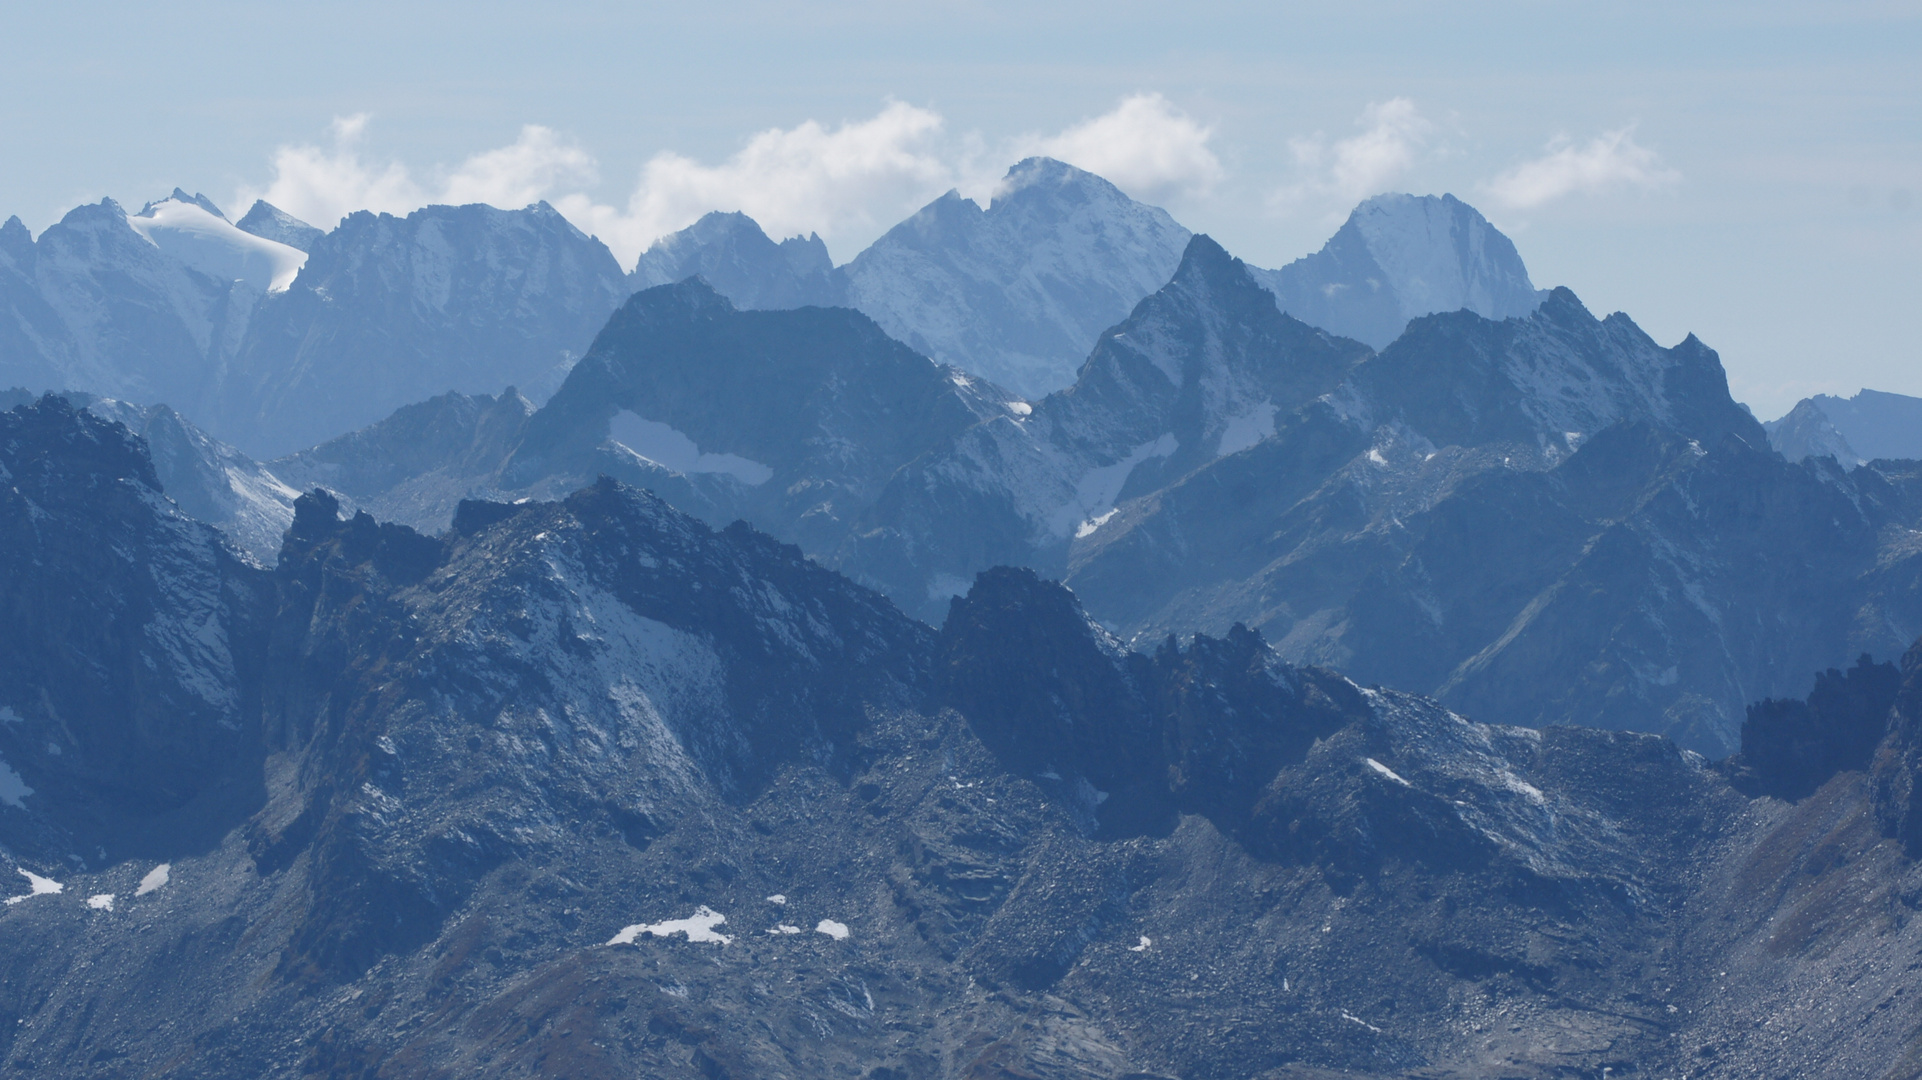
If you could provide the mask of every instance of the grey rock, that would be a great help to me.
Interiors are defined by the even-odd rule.
[[[309,224],[262,200],[257,200],[235,225],[242,230],[310,253],[325,231]]]

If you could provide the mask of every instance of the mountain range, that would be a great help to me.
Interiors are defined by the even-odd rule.
[[[606,479],[555,502],[464,503],[438,539],[303,495],[275,569],[247,565],[164,496],[137,436],[52,396],[0,416],[0,597],[9,612],[0,659],[0,834],[19,879],[0,919],[0,1056],[9,1072],[49,1076],[804,1076],[1073,1078],[1255,1076],[1878,1075],[1916,1049],[1907,957],[1921,929],[1901,899],[1916,887],[1915,724],[1922,660],[1823,673],[1808,698],[1757,703],[1737,758],[1717,767],[1657,736],[1480,724],[1427,700],[1287,663],[1247,628],[1130,652],[1060,587],[1013,568],[982,573],[936,629],[744,524],[715,532],[643,491]]]
[[[1719,356],[1694,336],[1665,348],[1621,312],[1598,318],[1568,289],[1535,290],[1511,242],[1452,196],[1368,199],[1317,255],[1264,271],[1088,173],[1038,158],[1016,165],[986,207],[950,193],[838,268],[818,236],[772,240],[744,214],[711,214],[646,251],[631,274],[550,208],[437,207],[313,228],[261,202],[234,224],[205,196],[79,208],[36,240],[15,220],[0,230],[0,374],[23,384],[0,404],[0,1002],[0,1071],[38,1076],[277,1077],[595,1076],[1114,1080],[1232,1077],[1911,1076],[1922,1056],[1912,972],[1922,880],[1922,469],[1903,441],[1912,398],[1813,398],[1767,426],[1732,399]]]
[[[653,245],[625,275],[605,247],[543,203],[521,209],[432,206],[403,217],[360,212],[323,231],[259,201],[235,224],[207,196],[175,192],[131,215],[110,200],[74,210],[36,239],[14,218],[0,228],[0,382],[39,391],[71,389],[175,408],[220,439],[261,458],[290,453],[368,425],[401,407],[443,393],[492,394],[511,384],[541,402],[629,292],[699,275],[742,308],[854,307],[919,352],[1033,400],[1072,384],[1090,342],[1170,277],[1191,234],[1160,209],[1134,201],[1099,176],[1039,157],[1012,167],[986,209],[950,191],[837,268],[818,237],[772,241],[744,214],[712,214]],[[1412,315],[1467,307],[1493,317],[1526,313],[1534,294],[1512,245],[1471,209],[1451,198],[1393,196],[1365,202],[1323,252],[1259,279],[1313,323],[1384,345]]]

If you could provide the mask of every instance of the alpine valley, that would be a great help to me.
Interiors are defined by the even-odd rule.
[[[1262,270],[1092,174],[1038,157],[1017,163],[985,206],[950,192],[838,266],[818,236],[772,239],[747,215],[710,213],[623,266],[551,207],[430,206],[403,217],[359,212],[324,230],[260,202],[236,221],[203,195],[81,206],[36,238],[15,218],[0,235],[0,497],[0,1074],[49,1078],[594,1077],[987,1080],[1922,1077],[1922,402],[1889,394],[1812,398],[1766,426],[1732,399],[1718,354],[1694,337],[1663,347],[1620,312],[1598,318],[1569,289],[1536,289],[1509,238],[1452,195],[1369,198],[1316,254]]]

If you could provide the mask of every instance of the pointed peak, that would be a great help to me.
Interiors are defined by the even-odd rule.
[[[190,195],[183,188],[175,187],[169,195],[164,198],[147,202],[134,217],[153,217],[162,205],[172,203],[196,207],[223,221],[228,220],[225,214],[213,201],[203,194],[198,193]]]
[[[1036,156],[1025,159],[1013,165],[995,189],[990,209],[1011,199],[1066,194],[1084,199],[1099,198],[1132,201],[1113,184],[1098,175],[1052,158]]]
[[[15,251],[23,248],[30,249],[32,245],[32,234],[17,215],[8,218],[0,227],[0,251]]]
[[[324,231],[303,221],[263,200],[257,200],[235,226],[251,234],[305,251],[311,251],[317,241],[325,235]]]

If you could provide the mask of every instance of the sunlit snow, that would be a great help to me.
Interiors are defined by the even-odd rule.
[[[605,944],[610,945],[635,944],[641,934],[665,938],[678,933],[685,934],[688,941],[699,943],[728,944],[733,940],[732,936],[719,933],[714,928],[726,923],[726,916],[702,905],[691,917],[652,924],[633,924],[625,927]]]
[[[1129,951],[1138,952],[1144,952],[1151,948],[1153,944],[1153,940],[1145,935],[1139,936],[1139,944],[1135,946],[1129,947]]]
[[[248,233],[192,202],[171,198],[149,205],[141,214],[129,215],[128,224],[143,237],[169,255],[221,281],[243,280],[264,292],[282,292],[290,287],[309,255],[296,248]]]
[[[817,925],[815,929],[817,933],[824,934],[838,940],[845,940],[849,935],[849,928],[844,924],[833,920],[823,919]]]
[[[1405,787],[1413,786],[1387,766],[1372,758],[1366,758],[1365,761],[1367,765],[1381,775],[1396,783]]]
[[[63,884],[35,874],[23,868],[16,868],[18,873],[27,878],[30,886],[30,893],[25,896],[10,897],[5,901],[9,905],[17,904],[34,896],[58,894],[64,890]]]
[[[689,436],[663,422],[648,420],[629,410],[620,410],[610,422],[608,437],[643,458],[681,474],[716,473],[729,475],[751,486],[763,484],[773,476],[773,470],[769,466],[735,454],[703,452]]]
[[[168,884],[170,877],[170,863],[161,863],[142,878],[135,892],[136,896],[148,894]]]
[[[111,912],[114,908],[115,896],[110,893],[92,895],[86,900],[89,908]]]

